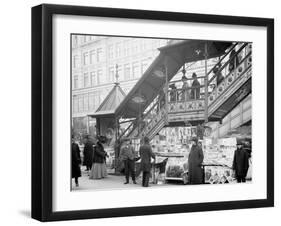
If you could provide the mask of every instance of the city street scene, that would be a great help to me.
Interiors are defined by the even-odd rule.
[[[195,40],[183,40],[137,37],[126,37],[71,34],[71,56],[72,108],[71,167],[72,172],[71,185],[72,191],[123,189],[149,188],[154,189],[161,187],[200,185],[246,183],[252,182],[252,97],[251,93],[252,57],[252,43],[229,41]]]

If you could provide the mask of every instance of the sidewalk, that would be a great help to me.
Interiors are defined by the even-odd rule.
[[[133,183],[130,177],[130,183],[125,185],[124,183],[125,181],[125,176],[123,175],[109,175],[105,178],[102,179],[90,180],[88,176],[88,173],[86,172],[84,167],[81,167],[82,177],[79,178],[79,187],[75,187],[74,179],[72,179],[72,189],[73,191],[90,190],[102,190],[123,189],[133,189],[142,187],[142,182],[141,180],[137,178],[136,180],[137,184],[133,184]],[[162,185],[156,184],[151,184],[150,182],[149,186],[151,187],[168,186],[178,186],[180,185],[172,184],[160,184]]]

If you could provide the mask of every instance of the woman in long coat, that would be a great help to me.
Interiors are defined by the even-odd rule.
[[[193,143],[188,159],[188,178],[189,184],[202,184],[203,182],[203,171],[201,167],[204,157],[202,149],[198,144],[198,140],[196,137],[192,139],[194,143]]]
[[[105,143],[106,139],[104,136],[100,136],[98,139],[98,141],[94,149],[93,162],[93,164],[90,173],[89,179],[101,179],[106,177],[107,175],[107,171],[105,161],[106,161],[107,153],[104,149],[103,144]]]
[[[140,146],[140,148],[139,152],[141,160],[140,166],[142,173],[143,171],[142,186],[144,187],[148,187],[149,180],[151,168],[151,158],[154,158],[155,160],[155,155],[152,151],[152,149],[149,143],[149,139],[148,137],[144,137],[144,144]]]
[[[81,173],[80,164],[81,164],[80,151],[78,144],[75,143],[73,139],[72,140],[72,178],[76,179],[75,180],[75,183],[77,187],[79,186],[78,179],[78,177],[81,177]]]

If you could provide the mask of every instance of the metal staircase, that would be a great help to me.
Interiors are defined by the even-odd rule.
[[[251,44],[247,43],[243,44],[234,55],[231,55],[232,50],[238,45],[235,43],[226,54],[223,55],[219,61],[207,74],[207,90],[205,84],[200,85],[200,96],[198,99],[182,100],[181,96],[183,92],[183,89],[169,90],[167,85],[159,89],[159,93],[145,110],[134,120],[131,123],[124,132],[120,134],[119,139],[124,136],[131,137],[142,137],[147,136],[151,139],[165,126],[173,126],[189,124],[194,125],[203,124],[206,120],[206,112],[208,121],[220,121],[251,92],[252,59]],[[224,79],[217,85],[215,80],[219,72],[224,76]],[[170,100],[171,92],[176,92],[176,100]],[[217,72],[211,77],[214,68],[220,66]],[[228,69],[234,60],[234,67],[232,70]],[[204,87],[204,92],[201,91]],[[207,98],[204,97],[208,94]]]

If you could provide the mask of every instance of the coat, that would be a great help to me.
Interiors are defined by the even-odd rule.
[[[229,65],[228,69],[229,67],[229,72],[230,72],[235,69],[238,65],[239,64],[239,60],[237,54],[235,57],[236,51],[234,50],[232,50],[229,57],[231,60],[229,61]]]
[[[107,153],[108,152],[104,151],[104,149],[103,145],[99,142],[98,141],[94,149],[93,162],[94,163],[105,163],[105,159],[107,155]]]
[[[249,165],[249,155],[247,151],[241,148],[242,149],[237,149],[234,154],[233,163],[233,170],[235,170],[235,173],[236,177],[246,177],[248,171]]]
[[[91,166],[92,164],[93,158],[93,154],[94,150],[93,149],[93,145],[92,143],[88,141],[89,142],[85,143],[84,150],[84,160],[83,162],[85,166]]]
[[[140,146],[140,150],[139,150],[141,161],[140,166],[140,170],[144,172],[150,172],[151,168],[151,158],[155,158],[155,154],[153,153],[150,145],[148,144]]]
[[[203,153],[202,148],[197,145],[193,145],[190,152],[188,159],[188,180],[190,184],[199,184],[203,183],[203,171],[201,167],[204,157]]]
[[[74,143],[72,143],[72,178],[77,177],[81,177],[81,173],[80,164],[81,164],[80,151],[78,144]]]
[[[198,80],[196,79],[195,79],[192,84],[192,88],[190,94],[190,98],[193,99],[199,99],[200,97],[200,84]]]

